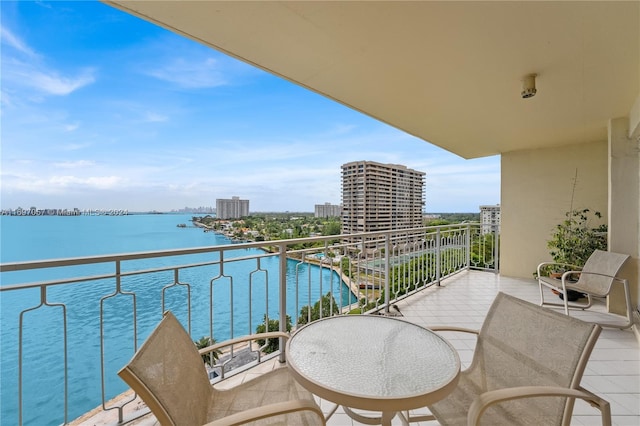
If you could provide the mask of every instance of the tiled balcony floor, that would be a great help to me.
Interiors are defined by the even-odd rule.
[[[534,280],[505,278],[492,273],[473,271],[459,274],[442,282],[442,286],[431,288],[396,303],[406,320],[423,326],[452,325],[476,329],[480,327],[496,294],[500,291],[537,304],[539,300],[538,286]],[[583,377],[582,386],[609,401],[611,405],[613,426],[640,426],[640,349],[633,331],[604,328],[599,338]],[[476,337],[460,333],[443,333],[458,351],[464,369],[471,363]],[[601,425],[600,412],[583,401],[577,401],[571,425]],[[358,425],[340,409],[328,421],[328,426],[345,426]],[[572,315],[588,321],[608,319],[611,315],[572,311]],[[334,404],[320,400],[320,405],[324,411],[330,410]],[[148,425],[156,424],[155,420],[147,418],[136,423]],[[436,421],[413,423],[413,425],[436,426]],[[223,383],[232,387],[234,380],[243,380],[238,375]],[[392,425],[401,425],[400,419],[395,418]],[[104,423],[92,418],[91,425]],[[267,365],[260,365],[258,369],[273,368]],[[604,313],[604,306],[596,306],[600,311]],[[427,413],[425,409],[414,413]],[[257,373],[256,369],[251,369],[252,374]]]
[[[536,281],[529,279],[513,279],[486,272],[471,271],[459,274],[443,282],[441,287],[433,287],[397,303],[405,319],[422,326],[449,325],[479,329],[496,294],[500,291],[534,303],[539,304],[539,291]],[[623,330],[604,328],[591,356],[582,380],[582,386],[609,401],[612,413],[612,424],[620,426],[640,426],[640,348],[632,330]],[[461,333],[442,333],[458,351],[464,369],[471,363],[476,337]],[[601,425],[600,412],[583,401],[576,401],[571,425]],[[571,311],[571,315],[589,321],[609,321],[611,315],[578,311]],[[358,425],[339,409],[330,420],[327,425],[336,426]],[[413,423],[417,425],[438,425],[437,421]],[[604,305],[595,307],[597,311],[604,312]],[[326,401],[321,401],[322,408],[329,406]],[[401,425],[397,417],[392,424]]]

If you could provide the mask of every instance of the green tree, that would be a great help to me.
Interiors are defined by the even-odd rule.
[[[341,269],[343,274],[348,277],[351,277],[351,262],[349,258],[345,256],[346,257],[342,257],[340,264]]]
[[[261,334],[259,333],[271,332],[280,330],[279,325],[279,320],[275,319],[268,319],[268,328],[266,325],[268,316],[264,315],[264,321],[256,327],[256,333]],[[279,350],[279,339],[275,339],[271,338],[273,339],[268,339],[268,345],[264,348],[264,352],[268,354]],[[291,331],[292,325],[291,318],[288,314],[286,317],[286,330],[287,332]],[[262,347],[267,343],[267,339],[256,339],[257,343]]]
[[[330,220],[323,224],[322,229],[322,236],[339,235],[341,232],[341,224],[339,220]]]
[[[329,291],[327,294],[323,296],[315,303],[313,307],[305,306],[301,309],[299,318],[298,319],[298,324],[302,325],[316,320],[322,318],[338,314],[340,312],[337,303]]]
[[[443,219],[433,219],[426,222],[426,226],[432,226],[447,225],[451,223],[447,220]]]
[[[492,232],[484,235],[478,234],[472,235],[471,240],[470,254],[471,260],[471,264],[475,266],[493,266],[495,263],[495,255],[494,251],[495,241],[495,236]]]

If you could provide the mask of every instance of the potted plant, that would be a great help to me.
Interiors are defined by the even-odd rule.
[[[591,220],[601,218],[600,212],[584,209],[580,210],[572,210],[565,213],[566,218],[556,226],[547,243],[551,257],[555,263],[565,264],[583,267],[587,260],[596,249],[607,250],[607,224],[601,224],[592,227]],[[548,276],[561,275],[571,268],[549,265],[540,272]],[[577,292],[569,291],[568,300],[576,300],[582,295]]]
[[[601,218],[601,213],[596,211],[592,213],[589,209],[584,209],[580,210],[574,210],[565,213],[566,219],[556,226],[551,238],[547,243],[552,259],[558,263],[566,263],[582,267],[589,257],[596,249],[607,250],[607,224],[601,224],[595,227],[591,225],[592,216],[599,219]]]

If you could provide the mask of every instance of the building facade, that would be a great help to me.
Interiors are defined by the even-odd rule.
[[[242,217],[249,216],[249,200],[241,200],[239,197],[235,196],[230,199],[216,199],[216,217],[220,219],[237,219]]]
[[[422,218],[425,201],[424,189],[425,185],[425,173],[410,169],[405,166],[393,164],[385,164],[369,161],[359,161],[342,164],[342,233],[348,234],[386,230],[409,229],[422,226]]]
[[[499,203],[498,205],[484,205],[480,206],[480,219],[482,234],[492,233],[493,229],[497,227],[497,232],[500,233],[500,225],[501,211]]]
[[[317,218],[340,217],[341,215],[342,205],[334,205],[328,202],[323,204],[315,204],[314,215]]]

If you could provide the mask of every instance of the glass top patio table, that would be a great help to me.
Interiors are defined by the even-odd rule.
[[[457,352],[448,341],[430,330],[396,318],[374,315],[343,315],[322,319],[306,325],[294,332],[288,341],[286,351],[287,362],[294,376],[300,383],[317,396],[345,407],[381,412],[389,420],[398,412],[427,406],[447,396],[456,386],[460,371],[460,362]]]

